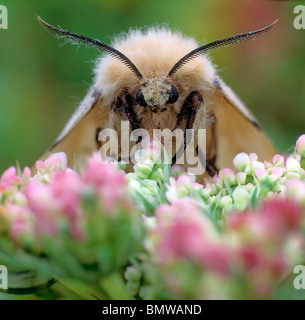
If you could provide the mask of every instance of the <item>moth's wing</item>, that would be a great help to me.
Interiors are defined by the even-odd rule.
[[[109,107],[103,105],[103,99],[98,89],[91,88],[86,96],[68,122],[45,157],[50,153],[61,152],[65,152],[68,159],[68,166],[73,168],[75,164],[82,164],[92,152],[98,149],[97,136],[99,131],[107,126],[109,115]]]
[[[256,153],[260,160],[271,160],[276,151],[276,150],[273,144],[262,129],[258,122],[252,114],[234,93],[231,88],[226,85],[219,77],[215,82],[216,87],[214,95],[214,103],[213,110],[216,120],[216,127],[215,134],[217,141],[216,150],[216,167],[220,169],[224,167],[232,167],[232,161],[235,155],[240,152],[252,153]]]

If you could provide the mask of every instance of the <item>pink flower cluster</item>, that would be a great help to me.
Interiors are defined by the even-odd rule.
[[[233,164],[236,169],[235,171],[225,168],[212,178],[205,179],[204,185],[195,183],[191,176],[184,174],[170,178],[170,183],[167,189],[166,196],[169,202],[186,197],[190,197],[197,200],[203,200],[201,205],[208,205],[213,216],[218,220],[223,220],[228,213],[235,210],[242,211],[246,209],[260,204],[267,199],[272,199],[279,196],[283,197],[288,196],[289,198],[294,197],[305,206],[305,135],[303,135],[297,140],[294,154],[286,158],[279,154],[275,155],[271,161],[259,161],[257,155],[253,153],[251,154],[241,153],[237,154],[233,160]]]
[[[167,288],[175,297],[185,297],[185,291],[189,283],[196,284],[192,289],[194,299],[207,298],[211,289],[218,297],[227,298],[265,298],[270,297],[277,282],[295,265],[302,262],[305,239],[301,229],[303,218],[302,208],[288,200],[276,199],[266,203],[259,209],[253,211],[230,213],[221,228],[204,213],[193,199],[185,198],[173,201],[172,205],[163,205],[156,211],[156,226],[151,228],[149,235],[150,243],[147,247],[156,264],[160,267]],[[186,275],[185,263],[197,265],[201,271],[197,273]],[[213,288],[208,288],[213,278],[217,278]],[[181,274],[175,268],[179,263]],[[230,282],[229,291],[225,289],[228,282]],[[215,292],[219,284],[219,292]],[[246,293],[242,289],[248,287]],[[243,293],[248,295],[243,297]]]
[[[20,177],[13,166],[3,173],[0,180],[0,215],[5,221],[12,239],[18,244],[28,241],[34,241],[46,235],[55,236],[62,230],[67,229],[73,239],[80,241],[86,237],[86,219],[83,204],[84,199],[91,198],[98,202],[100,210],[111,217],[119,210],[124,211],[128,214],[135,211],[133,204],[127,196],[127,183],[124,172],[116,170],[112,164],[101,163],[96,153],[89,159],[81,175],[71,169],[67,168],[67,159],[64,153],[53,154],[45,161],[37,161],[36,166],[37,173],[32,176],[30,169],[26,167]]]

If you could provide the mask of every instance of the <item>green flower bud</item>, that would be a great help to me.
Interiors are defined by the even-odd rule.
[[[144,179],[148,177],[152,170],[154,165],[153,161],[150,159],[146,159],[141,162],[139,162],[134,166],[134,170],[136,174],[140,179]]]
[[[237,187],[234,191],[233,194],[234,206],[236,210],[240,210],[241,211],[245,210],[248,205],[248,201],[250,196],[248,192],[245,190],[241,188]]]
[[[130,266],[129,268],[128,266],[125,272],[125,278],[129,281],[139,281],[142,275],[139,269],[135,266]]]
[[[128,283],[127,281],[126,287],[127,293],[132,296],[138,295],[137,294],[140,288],[140,283],[137,281],[129,281]]]
[[[224,209],[224,212],[228,212],[232,210],[232,198],[229,196],[225,196],[221,198],[219,205],[221,209]]]

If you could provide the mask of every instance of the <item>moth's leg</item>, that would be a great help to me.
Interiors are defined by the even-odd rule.
[[[102,146],[103,145],[102,141],[100,141],[99,137],[100,133],[103,129],[100,127],[99,126],[96,130],[95,141],[96,141],[97,149],[99,150]]]
[[[217,142],[216,123],[216,119],[214,115],[212,113],[211,118],[213,119],[212,122],[211,126],[208,128],[207,133],[207,163],[212,170],[214,170],[215,173],[219,171],[219,170],[216,165],[217,153]]]
[[[182,107],[178,116],[177,128],[184,130],[184,145],[179,148],[172,160],[172,163],[175,163],[177,159],[185,150],[188,143],[186,133],[186,129],[192,129],[199,109],[203,103],[203,99],[199,91],[192,91],[188,97],[185,101]],[[216,160],[216,151],[217,145],[215,120],[215,116],[207,111],[205,117],[209,119],[208,124],[209,122],[208,135],[207,148],[206,152],[207,156],[205,156],[197,145],[196,150],[197,155],[200,159],[205,160],[206,165],[205,165],[207,173],[211,176],[214,176],[218,171],[215,164]]]
[[[199,109],[203,103],[203,99],[201,95],[198,91],[192,91],[188,97],[185,101],[182,107],[178,116],[178,120],[177,127],[184,130],[184,145],[179,148],[172,160],[172,163],[175,163],[177,159],[184,152],[189,141],[187,141],[186,129],[192,129],[193,127],[196,116]],[[198,147],[198,144],[195,151],[199,157],[199,159],[206,160],[206,170],[210,176],[214,176],[215,172],[214,168],[210,166],[210,162],[205,158],[205,156]]]
[[[118,144],[119,152],[118,157],[118,161],[125,161],[130,162],[130,154],[122,155],[121,143],[120,138],[123,134],[124,138],[127,134],[129,138],[132,131],[136,130],[141,128],[141,122],[138,118],[134,110],[135,100],[130,94],[126,92],[122,92],[116,99],[111,107],[110,114],[110,124],[112,128],[116,131],[119,139]],[[128,121],[130,125],[128,132],[121,132],[121,121]],[[135,144],[139,143],[143,137],[140,136]],[[132,147],[130,145],[130,150]]]
[[[133,97],[128,93],[126,92],[122,92],[116,99],[114,104],[111,109],[114,111],[121,120],[122,121],[129,121],[131,126],[131,129],[134,130],[139,129],[141,126],[140,122],[136,115],[134,110],[134,106],[135,102]]]
[[[177,125],[175,129],[182,129],[184,132],[183,145],[181,145],[179,149],[176,152],[172,159],[172,163],[175,164],[177,160],[184,152],[189,141],[187,141],[186,129],[192,129],[196,115],[197,111],[201,105],[203,101],[201,94],[197,91],[192,91],[185,101],[181,109],[179,115],[178,113]]]
[[[193,128],[193,126],[197,112],[197,111],[203,102],[203,99],[201,95],[198,91],[192,91],[185,101],[182,107],[178,116],[176,128],[180,128],[184,130]]]
[[[206,167],[207,171],[210,176],[214,176],[219,170],[216,165],[217,153],[217,142],[216,123],[216,119],[214,115],[215,114],[210,114],[209,116],[211,120],[210,122],[211,124],[207,130],[207,145],[206,143],[207,152]]]

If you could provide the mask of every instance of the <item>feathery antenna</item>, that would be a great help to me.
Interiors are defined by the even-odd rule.
[[[193,50],[180,59],[173,67],[167,76],[171,77],[183,66],[195,58],[212,50],[230,45],[237,44],[243,41],[255,40],[263,36],[271,30],[278,23],[278,18],[270,25],[264,28],[254,31],[246,33],[240,34],[235,35],[235,36],[215,41],[211,43],[204,45]]]
[[[97,49],[101,52],[104,52],[119,60],[131,70],[137,77],[140,81],[143,77],[137,68],[131,61],[131,60],[119,51],[106,44],[94,39],[64,30],[53,26],[44,21],[42,18],[37,15],[37,18],[41,25],[51,34],[55,37],[59,39],[63,39],[70,42],[83,44],[87,46],[93,47]]]

